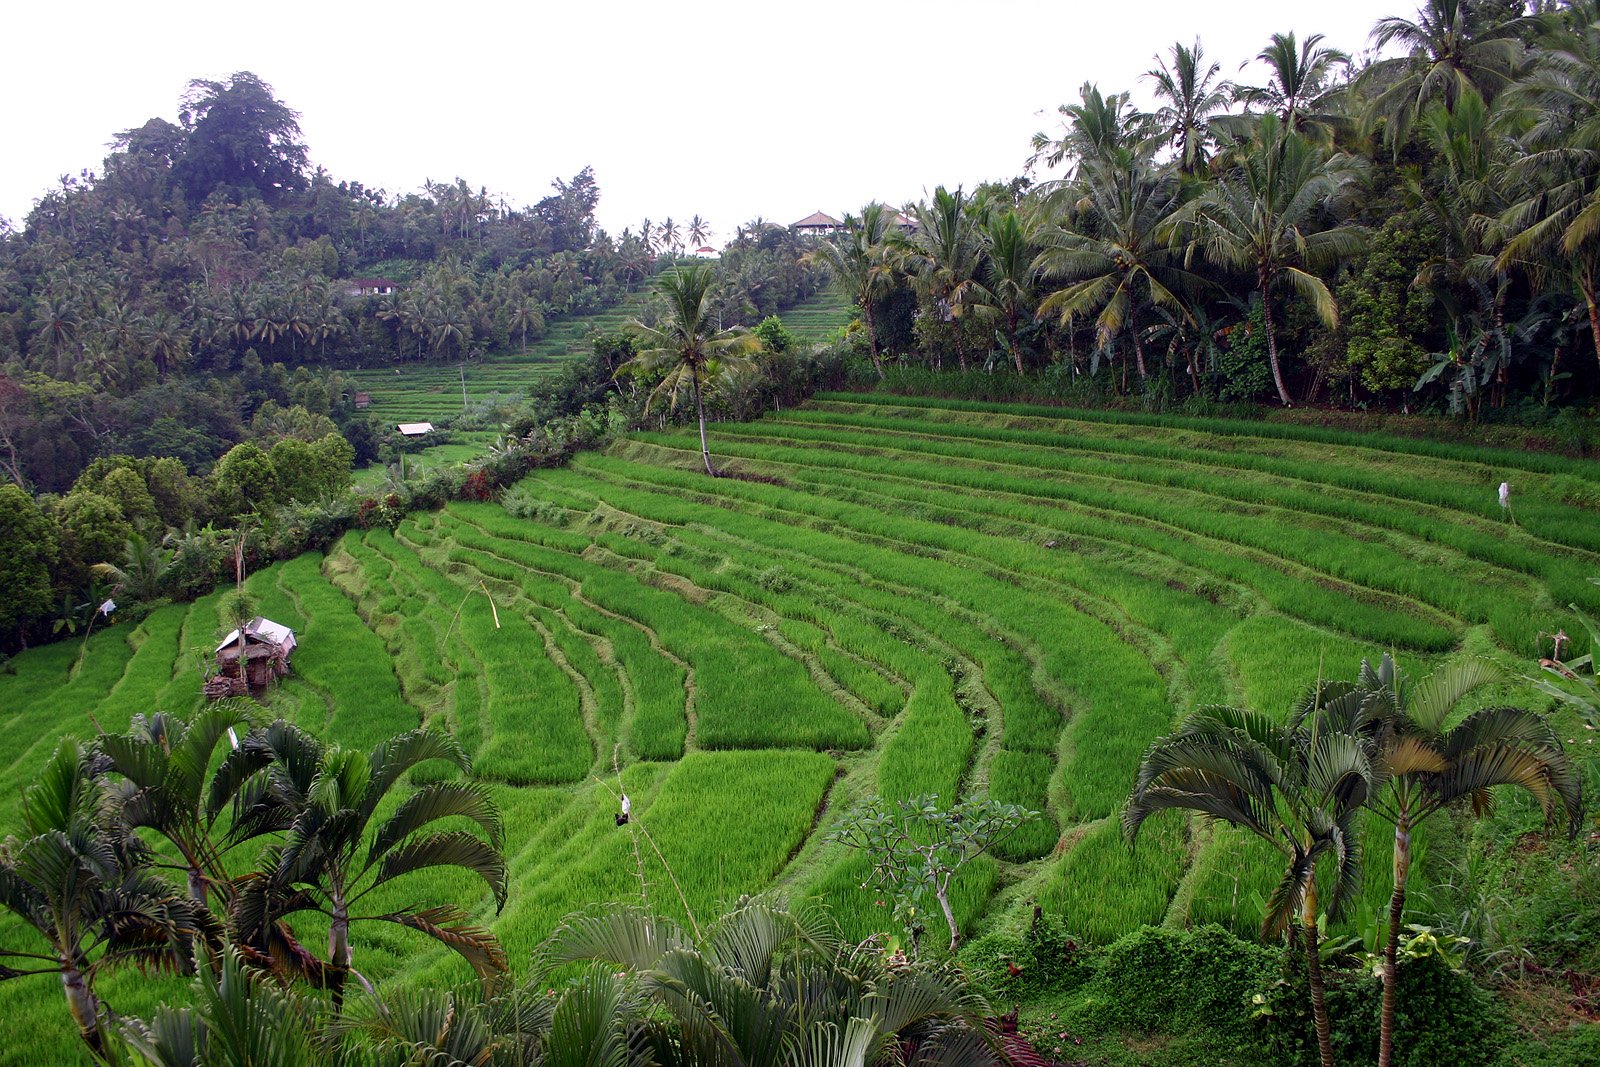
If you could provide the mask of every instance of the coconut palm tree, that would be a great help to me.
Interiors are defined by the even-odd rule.
[[[1376,50],[1398,44],[1407,54],[1374,62],[1361,75],[1361,86],[1372,94],[1363,122],[1369,131],[1381,120],[1386,123],[1385,138],[1398,153],[1413,125],[1434,102],[1452,111],[1463,94],[1473,92],[1488,103],[1513,84],[1526,54],[1522,38],[1538,27],[1537,19],[1526,17],[1505,18],[1508,7],[1466,0],[1424,0],[1414,19],[1389,16],[1379,20],[1369,36]]]
[[[696,213],[692,218],[687,231],[689,241],[698,248],[707,245],[713,235],[709,223]]]
[[[747,330],[737,327],[719,330],[711,322],[715,298],[714,270],[706,263],[682,265],[662,274],[656,289],[665,302],[665,312],[657,326],[648,326],[634,318],[625,327],[636,343],[637,354],[616,372],[638,375],[664,373],[650,394],[650,403],[666,396],[674,410],[684,391],[691,393],[697,416],[704,463],[709,476],[718,476],[708,450],[703,395],[709,382],[721,375],[742,373],[754,366],[747,357],[757,352],[760,342]]]
[[[505,970],[506,958],[493,934],[469,924],[466,914],[455,906],[412,906],[374,914],[360,913],[369,895],[396,879],[431,866],[456,866],[481,876],[501,906],[507,893],[499,811],[486,789],[472,782],[440,781],[422,785],[381,821],[376,810],[415,765],[439,759],[466,772],[471,760],[451,737],[425,728],[394,736],[366,753],[323,744],[282,719],[247,736],[224,760],[215,788],[238,797],[229,843],[280,833],[282,837],[263,850],[259,870],[236,880],[230,918],[240,944],[279,970],[331,988],[340,998],[346,978],[354,973],[350,927],[355,922],[386,922],[422,931],[458,953],[484,978]],[[321,911],[330,920],[327,961],[317,961],[296,943],[284,919],[302,911]],[[457,816],[475,823],[484,836],[465,830],[431,831],[434,822]]]
[[[1076,217],[1070,225],[1040,235],[1044,247],[1033,264],[1044,280],[1071,283],[1047,296],[1040,305],[1039,316],[1059,315],[1065,324],[1080,315],[1095,313],[1100,344],[1108,349],[1127,332],[1132,338],[1140,381],[1147,379],[1147,369],[1137,326],[1139,311],[1152,305],[1182,310],[1182,295],[1202,287],[1201,279],[1183,268],[1180,256],[1168,246],[1166,227],[1181,208],[1188,188],[1170,171],[1155,167],[1145,157],[1120,148],[1105,162],[1081,168],[1076,185],[1080,193]]]
[[[1170,240],[1191,235],[1215,264],[1253,273],[1262,299],[1270,367],[1279,398],[1286,408],[1291,403],[1280,366],[1273,315],[1273,291],[1286,281],[1326,325],[1336,325],[1339,317],[1333,295],[1318,273],[1357,253],[1364,244],[1365,229],[1353,224],[1329,225],[1328,211],[1353,192],[1361,171],[1356,160],[1331,152],[1294,132],[1272,112],[1254,120],[1249,138],[1230,149],[1206,193],[1176,213],[1165,228]]]
[[[881,379],[883,371],[873,313],[873,303],[884,297],[893,288],[895,273],[887,242],[894,214],[882,203],[870,203],[863,207],[860,219],[846,213],[843,220],[843,232],[821,240],[804,257],[804,262],[823,264],[831,274],[833,283],[862,310],[868,335],[870,356],[875,370]]]
[[[1361,739],[1350,734],[1282,723],[1258,712],[1227,707],[1209,707],[1189,717],[1173,735],[1156,740],[1142,759],[1135,786],[1121,817],[1125,835],[1133,843],[1148,817],[1168,809],[1187,810],[1237,826],[1267,841],[1288,863],[1270,897],[1262,935],[1269,938],[1283,933],[1297,916],[1308,969],[1314,1018],[1322,1067],[1333,1067],[1331,1032],[1320,968],[1318,864],[1325,856],[1335,861],[1325,908],[1332,919],[1358,894],[1361,882],[1359,816],[1378,784],[1378,774]]]
[[[146,536],[142,530],[135,530],[125,541],[123,562],[120,566],[109,562],[96,563],[90,568],[94,573],[113,582],[114,592],[147,601],[153,600],[161,595],[163,578],[170,566],[176,551],[166,546],[166,539],[155,540]]]
[[[1064,117],[1065,132],[1060,140],[1053,140],[1043,133],[1036,133],[1031,141],[1034,153],[1029,162],[1031,166],[1041,162],[1051,168],[1071,160],[1075,170],[1085,164],[1108,159],[1119,149],[1147,150],[1160,135],[1156,117],[1142,112],[1131,105],[1131,93],[1103,95],[1096,85],[1086,82],[1080,87],[1080,103],[1060,106],[1057,111]]]
[[[1273,34],[1270,43],[1256,58],[1272,72],[1266,86],[1237,86],[1236,98],[1248,106],[1276,116],[1285,128],[1319,143],[1331,143],[1335,135],[1350,124],[1341,107],[1345,87],[1337,81],[1336,68],[1347,67],[1351,58],[1341,50],[1321,47],[1324,35],[1314,34],[1297,43],[1295,33]],[[1248,136],[1249,126],[1229,119],[1229,128]]]
[[[1204,173],[1209,155],[1210,117],[1226,109],[1234,95],[1231,83],[1216,80],[1220,70],[1220,63],[1205,64],[1203,50],[1197,37],[1192,49],[1177,41],[1170,49],[1170,60],[1158,58],[1158,66],[1142,75],[1151,82],[1155,96],[1164,102],[1154,114],[1163,131],[1158,138],[1161,145],[1174,151],[1176,164],[1182,173],[1192,177]]]
[[[1463,698],[1484,686],[1508,678],[1495,663],[1477,657],[1454,660],[1414,685],[1387,652],[1376,669],[1364,659],[1356,681],[1324,681],[1307,693],[1291,718],[1291,725],[1358,735],[1370,741],[1385,783],[1367,799],[1368,806],[1394,825],[1393,884],[1384,954],[1384,991],[1381,1017],[1379,1066],[1392,1063],[1398,950],[1412,856],[1412,832],[1429,818],[1460,801],[1470,801],[1474,814],[1482,815],[1492,802],[1492,791],[1509,785],[1525,789],[1538,801],[1548,821],[1565,820],[1574,833],[1583,814],[1579,773],[1544,716],[1520,708],[1496,707],[1476,711],[1448,726]]]
[[[1018,335],[1020,323],[1031,316],[1032,307],[1037,297],[1035,258],[1036,254],[1035,233],[1014,210],[991,217],[979,230],[984,252],[975,309],[978,315],[1001,322],[1018,375],[1025,373]]]
[[[1547,38],[1538,69],[1513,91],[1518,102],[1531,105],[1538,118],[1520,139],[1525,153],[1505,173],[1515,184],[1514,201],[1498,220],[1510,236],[1495,262],[1498,270],[1517,265],[1530,275],[1553,274],[1568,277],[1586,306],[1596,358],[1600,362],[1600,3],[1589,0],[1568,6],[1563,30]]]
[[[908,237],[897,232],[892,237],[923,292],[933,301],[939,313],[951,327],[960,369],[966,372],[968,362],[958,323],[974,298],[981,261],[981,248],[972,211],[972,201],[959,188],[952,194],[943,185],[936,187],[932,201],[919,203],[912,208],[917,230]]]
[[[0,981],[40,974],[56,974],[82,1039],[97,1058],[105,1058],[106,1017],[93,985],[97,977],[121,966],[180,973],[189,967],[195,941],[215,942],[218,933],[210,915],[149,869],[147,851],[137,838],[126,833],[100,785],[92,753],[71,737],[63,739],[37,778],[23,793],[21,814],[28,837],[8,836],[0,846],[0,904],[46,941],[44,952],[27,951],[7,945],[0,949]]]

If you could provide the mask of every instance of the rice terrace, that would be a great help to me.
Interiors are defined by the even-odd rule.
[[[824,840],[836,814],[861,795],[982,794],[1046,813],[990,858],[963,871],[954,899],[969,929],[1040,904],[1083,940],[1104,944],[1145,924],[1215,922],[1246,935],[1260,925],[1278,860],[1235,830],[1164,820],[1130,852],[1116,819],[1143,750],[1188,710],[1213,702],[1286,710],[1311,678],[1349,671],[1373,650],[1392,649],[1414,673],[1457,648],[1526,660],[1567,601],[1600,611],[1600,526],[1581,507],[1600,496],[1600,475],[1580,461],[1284,427],[857,394],[822,394],[799,409],[717,429],[716,452],[733,477],[705,478],[693,430],[637,434],[519,482],[501,504],[456,502],[255,573],[247,581],[263,615],[290,623],[302,637],[292,677],[270,695],[270,709],[345,745],[364,746],[422,723],[451,729],[504,809],[511,903],[497,915],[481,884],[456,872],[443,890],[472,899],[513,958],[526,957],[567,913],[592,901],[640,899],[683,920],[776,885],[795,899],[824,901],[856,940],[886,927],[882,894],[862,888],[863,862]],[[0,683],[7,758],[4,818],[64,733],[120,728],[134,711],[190,711],[199,688],[195,649],[212,634],[220,593],[91,636],[71,680],[72,640],[22,655]],[[57,1000],[19,982],[0,986],[0,1012],[39,1062],[56,1062],[73,1038]],[[360,946],[368,976],[459,980],[466,971],[450,954],[395,935]],[[122,974],[105,983],[122,1011],[147,1009],[170,987]],[[613,822],[621,791],[659,850],[643,849]],[[1501,480],[1516,487],[1518,526],[1508,524],[1494,492]],[[1364,898],[1381,912],[1390,888],[1374,863]]]
[[[204,19],[80,18],[69,50],[12,49],[14,152],[0,180],[0,1067],[1600,1067],[1600,0],[1422,0],[1414,15],[1329,4],[1244,28],[1252,10],[1151,0],[1135,10],[1075,4],[843,12],[880,33],[850,50],[815,4],[709,9],[505,5],[469,35],[328,4],[311,50],[299,21],[219,8]],[[250,69],[172,82],[194,61],[270,63],[328,140]],[[57,40],[61,28],[23,4],[16,39]],[[6,185],[60,174],[16,212]]]

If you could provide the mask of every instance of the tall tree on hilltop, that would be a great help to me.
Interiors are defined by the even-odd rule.
[[[905,260],[924,293],[932,300],[935,312],[947,323],[952,334],[960,368],[964,373],[969,367],[958,324],[975,296],[981,262],[981,248],[976,233],[976,224],[971,211],[972,201],[961,189],[951,192],[941,185],[936,188],[931,202],[920,202],[912,208],[917,230],[908,237],[897,233],[892,239],[903,249]]]
[[[1566,8],[1563,28],[1545,40],[1547,48],[1535,73],[1511,92],[1518,102],[1536,109],[1537,121],[1519,138],[1525,154],[1508,169],[1508,176],[1518,181],[1517,200],[1502,213],[1499,220],[1510,236],[1495,262],[1498,269],[1519,266],[1534,279],[1544,275],[1566,276],[1587,310],[1596,357],[1600,362],[1600,1],[1582,0]]]
[[[281,201],[285,193],[306,188],[307,148],[300,140],[299,114],[276,99],[270,86],[250,71],[240,71],[224,82],[201,79],[191,81],[183,99],[181,120],[187,134],[184,152],[173,166],[173,174],[192,204],[199,204],[219,188],[241,191],[240,199],[254,195],[272,206]]]

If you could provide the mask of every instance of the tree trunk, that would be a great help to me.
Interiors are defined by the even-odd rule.
[[[875,370],[881,381],[885,376],[881,361],[870,297],[864,298],[862,302],[869,338],[869,345],[871,360]]]
[[[328,954],[332,972],[330,982],[333,1004],[336,1011],[342,1006],[343,988],[345,980],[350,971],[352,954],[349,939],[349,922],[347,905],[342,900],[335,898],[328,940]]]
[[[84,973],[69,963],[64,965],[61,974],[61,981],[70,1012],[78,1028],[80,1037],[87,1044],[95,1060],[104,1060],[104,1042],[100,1024],[100,1005],[98,999],[89,987]]]
[[[191,900],[202,907],[206,906],[206,888],[204,876],[198,866],[191,864],[187,872],[187,886]]]
[[[1142,384],[1146,382],[1148,377],[1144,355],[1136,324],[1130,328],[1130,334],[1136,357],[1136,367]]]
[[[1272,320],[1272,309],[1269,278],[1264,270],[1259,275],[1259,288],[1263,301],[1263,318],[1268,348],[1269,360],[1272,376],[1282,404],[1286,407],[1293,407],[1284,384],[1276,344],[1275,333]]]
[[[705,417],[701,390],[698,376],[692,376],[691,380],[698,419],[699,432],[703,458],[708,476],[718,477],[718,472],[712,465],[707,442]]]
[[[961,939],[961,933],[948,899],[947,886],[941,884],[936,887],[936,896],[946,919],[951,935],[949,950],[953,955],[958,949]]]
[[[1014,306],[1009,314],[1008,329],[1009,339],[1018,376],[1023,376],[1025,372],[1019,346],[1017,340],[1017,323],[1018,315]]]
[[[1331,1031],[1320,964],[1317,896],[1314,883],[1307,886],[1301,919],[1316,1034],[1318,1042],[1321,1067],[1333,1067],[1334,1063],[1331,1042]]]
[[[1393,1038],[1400,929],[1412,856],[1412,843],[1409,818],[1403,812],[1396,824],[1393,857],[1393,888],[1389,912],[1389,922],[1384,951],[1384,974],[1380,1029],[1379,1067],[1390,1067],[1393,1055]]]
[[[1580,278],[1580,285],[1583,292],[1588,313],[1597,361],[1600,361],[1600,306],[1597,306],[1596,285],[1592,272],[1586,270]]]

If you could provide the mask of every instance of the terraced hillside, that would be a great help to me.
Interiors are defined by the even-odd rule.
[[[1480,456],[1442,446],[1195,421],[1168,426],[1133,418],[839,394],[757,423],[713,427],[713,453],[736,478],[705,478],[693,433],[644,433],[523,482],[516,491],[544,521],[515,520],[498,504],[457,504],[386,530],[348,534],[327,557],[305,556],[251,578],[265,613],[301,631],[293,678],[271,695],[272,707],[346,744],[363,745],[420,721],[452,728],[507,811],[510,901],[498,916],[468,877],[444,873],[400,892],[472,901],[521,961],[566,911],[593,901],[638,901],[703,919],[722,901],[770,886],[827,903],[856,937],[891,925],[859,862],[822,840],[837,814],[863,794],[983,793],[1045,813],[996,860],[969,869],[957,897],[966,927],[1037,900],[1085,940],[1106,941],[1143,923],[1219,921],[1245,934],[1256,929],[1276,866],[1240,835],[1163,816],[1131,854],[1114,820],[1143,747],[1194,705],[1227,700],[1280,713],[1316,674],[1353,675],[1361,656],[1393,647],[1412,671],[1464,648],[1524,664],[1573,599],[1600,611],[1599,476],[1591,467],[1543,456]],[[29,652],[0,683],[7,757],[0,808],[15,825],[15,796],[61,732],[120,728],[134,709],[192,707],[199,680],[189,649],[213,638],[216,603],[203,600],[94,637],[77,675],[67,678],[76,643]],[[373,977],[459,978],[454,961],[399,932],[357,944],[358,967]],[[41,1036],[29,1062],[53,1062],[67,1025],[53,986],[0,983],[0,1011]],[[142,1012],[171,986],[116,978],[107,990],[119,1011]],[[615,826],[613,790],[626,791],[648,840]],[[1387,864],[1371,863],[1365,897],[1385,902]],[[1503,519],[1494,488],[1511,482],[1520,526]],[[1507,685],[1485,701],[1537,700]]]
[[[465,376],[466,402],[470,406],[499,398],[522,399],[533,382],[559,368],[563,363],[589,354],[585,338],[590,329],[616,332],[634,313],[643,293],[634,293],[621,304],[596,313],[561,317],[551,324],[544,338],[529,343],[525,354],[520,345],[459,368],[456,364],[405,364],[357,370],[351,374],[360,389],[371,392],[372,403],[368,413],[385,422],[437,420],[463,411],[463,371]]]

